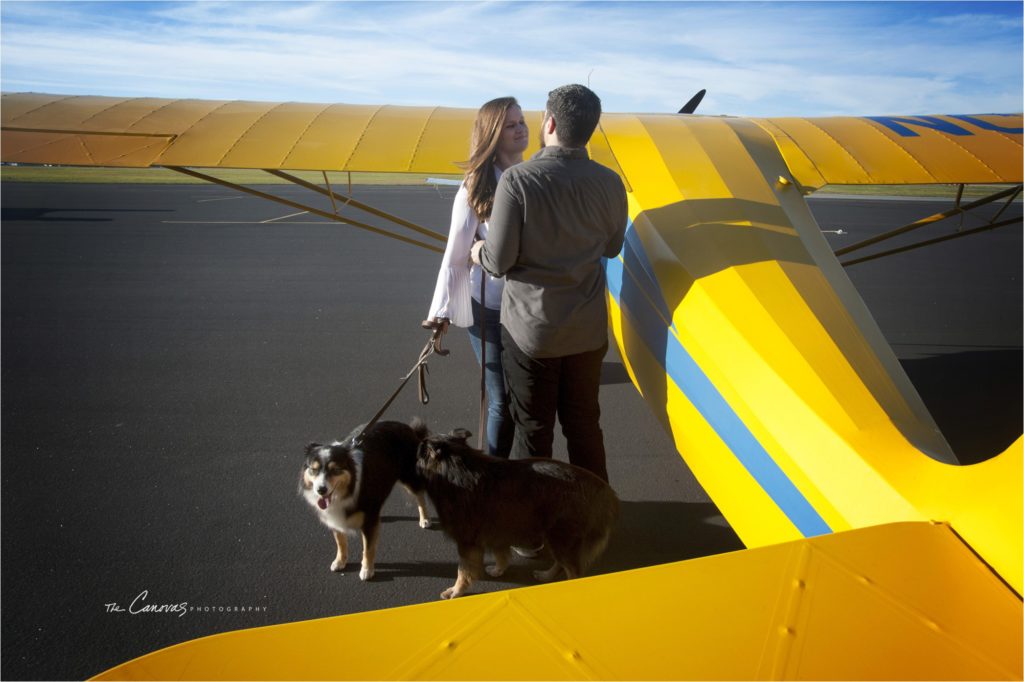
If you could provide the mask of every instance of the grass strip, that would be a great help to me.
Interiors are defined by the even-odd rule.
[[[5,166],[0,169],[0,181],[9,182],[98,183],[121,184],[205,184],[205,181],[164,168],[118,168],[55,166]],[[462,175],[396,173],[328,172],[328,179],[336,189],[347,187],[350,174],[352,185],[425,185],[428,178],[452,180],[461,180]],[[203,169],[204,173],[239,185],[270,184],[292,184],[287,180],[275,177],[261,170],[239,169]],[[323,174],[319,171],[288,171],[293,175],[312,183],[323,184]]]
[[[144,168],[106,168],[63,166],[5,166],[0,167],[0,181],[11,182],[95,183],[128,184],[201,184],[205,181],[160,167]],[[827,185],[814,194],[838,194],[842,195],[928,197],[955,199],[958,185],[937,184],[933,185]],[[451,180],[461,180],[462,175],[436,174],[345,172],[328,172],[329,181],[336,188],[345,188],[351,180],[352,185],[425,185],[428,178]],[[204,173],[237,184],[245,185],[268,184],[274,185],[291,183],[259,170],[237,169],[203,169]],[[979,185],[966,185],[963,197],[974,199],[984,197],[1004,189],[1005,185]],[[323,177],[321,171],[288,171],[294,175],[314,184],[323,184]]]
[[[944,198],[951,201],[955,200],[959,186],[951,184],[935,184],[931,185],[827,185],[816,192],[812,195],[830,194],[860,196],[924,197]],[[975,184],[977,185],[966,185],[963,194],[963,198],[976,199],[986,197],[1006,189],[1008,185]],[[1018,196],[1015,201],[1020,201],[1022,197]]]

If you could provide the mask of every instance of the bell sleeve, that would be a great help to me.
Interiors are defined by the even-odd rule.
[[[463,184],[456,195],[453,205],[450,230],[427,319],[448,318],[452,324],[461,327],[470,327],[473,323],[472,313],[469,252],[476,235],[479,222],[474,212],[469,205],[467,188]]]

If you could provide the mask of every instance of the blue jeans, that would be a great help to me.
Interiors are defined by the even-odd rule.
[[[502,346],[500,316],[500,310],[484,309],[477,300],[473,300],[472,307],[474,323],[469,329],[471,345],[479,363],[484,362],[484,379],[488,400],[486,435],[486,453],[499,457],[508,458],[512,445],[514,426],[510,413],[504,375],[501,360]],[[486,362],[481,361],[480,321],[482,316],[486,326]]]

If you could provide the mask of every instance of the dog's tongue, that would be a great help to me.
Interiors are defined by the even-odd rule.
[[[318,498],[317,504],[319,508],[323,510],[327,508],[328,504],[328,498],[323,496]]]

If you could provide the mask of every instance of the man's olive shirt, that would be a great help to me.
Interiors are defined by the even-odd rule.
[[[622,248],[628,217],[626,191],[617,173],[589,159],[585,148],[545,147],[527,161],[506,170],[498,183],[485,244],[479,255],[485,270],[506,279],[501,308],[501,323],[521,350],[533,358],[561,357],[595,350],[607,343],[606,279],[602,259],[616,257]]]

